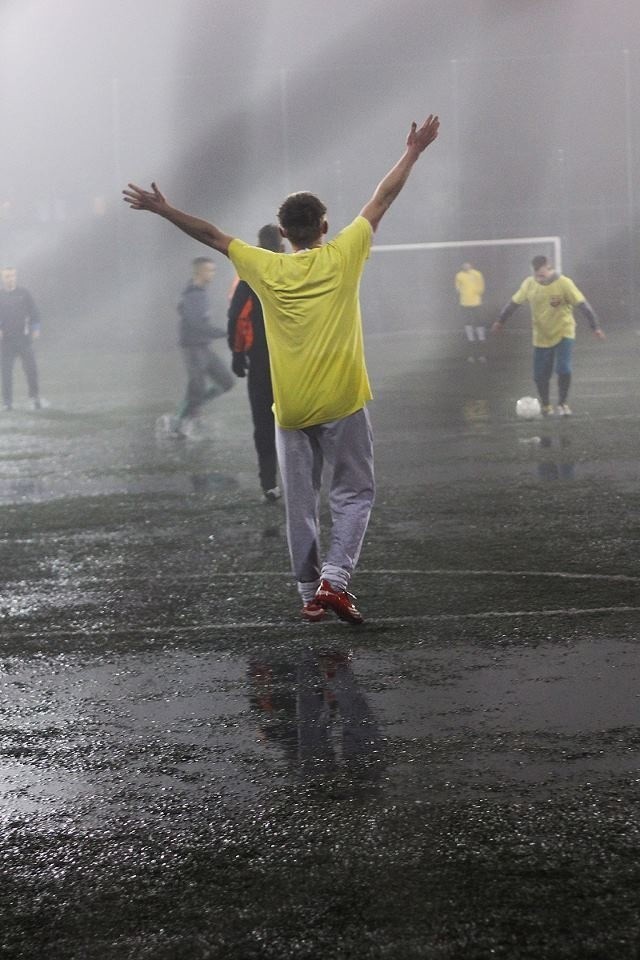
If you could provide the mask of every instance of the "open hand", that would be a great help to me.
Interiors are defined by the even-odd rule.
[[[429,116],[419,128],[415,122],[411,123],[411,128],[407,138],[407,147],[414,149],[417,153],[421,153],[428,146],[437,138],[439,129],[440,122],[438,116],[430,114]]]
[[[145,190],[131,183],[123,191],[123,198],[129,205],[132,209],[145,210],[156,213],[162,213],[168,206],[167,202],[165,198],[158,188],[155,182],[152,182],[150,191]]]

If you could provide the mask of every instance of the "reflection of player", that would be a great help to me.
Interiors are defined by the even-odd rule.
[[[539,478],[547,481],[566,480],[573,480],[575,476],[575,457],[572,452],[570,438],[561,433],[558,440],[559,450],[555,454],[553,447],[553,437],[543,435],[540,439],[540,455],[537,467]]]
[[[317,656],[307,651],[297,663],[269,660],[251,662],[249,669],[252,690],[250,698],[251,707],[259,718],[260,739],[267,743],[276,743],[281,746],[290,762],[304,766],[322,764],[322,770],[327,771],[348,764],[351,773],[353,761],[376,760],[380,744],[380,732],[377,722],[353,672],[350,656],[344,653],[326,653]]]
[[[3,402],[6,410],[11,410],[13,405],[13,371],[16,359],[20,357],[27,382],[29,395],[34,409],[40,409],[42,403],[39,396],[38,373],[32,341],[40,336],[40,316],[32,296],[26,288],[17,286],[17,271],[12,267],[6,267],[1,270],[0,305],[0,352]]]
[[[567,402],[572,370],[572,353],[576,330],[574,309],[587,319],[594,334],[599,339],[605,338],[593,309],[570,278],[556,272],[545,256],[539,255],[532,259],[533,276],[527,278],[501,312],[499,320],[493,324],[492,333],[500,332],[509,318],[522,303],[529,302],[531,311],[534,352],[533,363],[533,377],[538,390],[543,415],[549,415],[554,411],[550,401],[550,383],[555,365],[558,383],[558,415],[567,416],[572,414]]]
[[[133,209],[153,211],[189,235],[230,258],[239,276],[250,284],[263,305],[269,348],[277,427],[276,440],[287,515],[287,535],[292,567],[303,602],[302,616],[309,620],[319,619],[328,608],[348,622],[359,624],[364,620],[347,589],[361,551],[374,498],[373,439],[366,404],[372,396],[365,364],[359,296],[360,279],[370,250],[373,233],[407,181],[417,159],[438,136],[439,118],[430,115],[420,127],[412,123],[401,157],[381,181],[357,217],[336,236],[324,244],[328,229],[325,204],[310,192],[298,192],[287,197],[277,212],[281,229],[293,248],[292,256],[252,247],[208,222],[172,207],[153,183],[150,192],[130,183],[123,196]],[[323,465],[330,467],[331,534],[323,562],[320,551],[320,498]]]
[[[483,313],[483,297],[485,289],[485,282],[482,273],[468,262],[464,262],[455,277],[455,287],[458,293],[461,322],[468,342],[474,351],[479,351],[479,360],[484,361],[483,345],[486,339],[486,330]],[[475,352],[468,356],[468,361],[475,362]]]
[[[247,377],[248,393],[254,429],[254,441],[258,459],[260,484],[266,501],[277,501],[281,495],[277,482],[277,458],[275,438],[275,424],[273,412],[273,393],[268,352],[262,307],[258,298],[246,282],[241,280],[235,285],[228,312],[228,344],[233,353],[232,368],[237,377]],[[284,246],[278,225],[268,223],[258,232],[258,244],[261,248],[277,252],[284,252]]]

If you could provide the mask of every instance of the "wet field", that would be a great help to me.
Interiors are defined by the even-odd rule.
[[[260,501],[244,382],[209,408],[200,441],[178,442],[155,436],[154,421],[178,400],[183,379],[176,353],[82,354],[69,359],[43,344],[40,358],[49,409],[30,413],[23,395],[0,422],[1,626],[0,777],[0,957],[57,960],[308,960],[636,959],[640,957],[640,666],[638,662],[640,502],[638,360],[640,336],[612,332],[604,345],[579,337],[570,419],[517,421],[514,401],[531,390],[526,333],[490,342],[486,361],[467,362],[463,344],[435,335],[372,336],[368,342],[379,495],[353,589],[368,622],[357,629],[333,620],[305,625],[288,569],[282,506]]]

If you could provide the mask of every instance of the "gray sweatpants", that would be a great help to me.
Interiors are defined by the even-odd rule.
[[[276,443],[286,511],[287,537],[293,572],[299,584],[310,584],[324,575],[337,587],[345,590],[359,557],[375,496],[372,431],[367,409],[363,408],[355,413],[342,419],[299,430],[284,429],[276,424]],[[320,496],[323,467],[326,463],[330,471],[329,502],[332,523],[329,544],[324,561],[321,565],[320,530]]]

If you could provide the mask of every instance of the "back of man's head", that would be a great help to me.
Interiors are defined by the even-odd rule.
[[[279,227],[275,224],[266,224],[258,231],[258,244],[261,248],[275,252],[281,252],[283,247],[282,238]]]
[[[548,258],[543,255],[538,255],[532,258],[531,265],[534,271],[540,270],[542,267],[547,266],[548,262]]]
[[[309,246],[315,244],[325,231],[324,222],[326,207],[315,195],[307,192],[298,192],[288,196],[282,204],[278,212],[278,219],[285,234],[292,244],[299,246]]]

